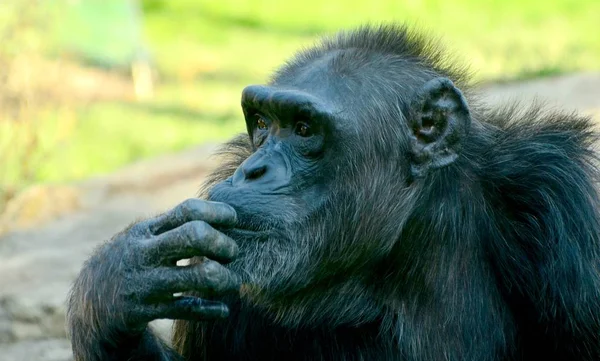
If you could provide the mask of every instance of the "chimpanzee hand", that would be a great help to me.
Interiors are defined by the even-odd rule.
[[[163,215],[137,223],[115,236],[112,241],[100,248],[86,263],[72,289],[69,307],[69,329],[75,353],[88,353],[91,348],[103,354],[109,350],[98,350],[99,345],[93,344],[94,340],[114,340],[115,346],[119,348],[120,339],[128,339],[144,333],[148,322],[159,318],[204,320],[227,317],[229,310],[225,304],[191,296],[173,296],[177,293],[195,291],[202,295],[215,295],[240,289],[239,277],[218,263],[231,261],[237,254],[238,248],[234,241],[213,228],[210,224],[230,226],[236,223],[236,213],[231,207],[223,203],[211,202],[190,198]],[[194,256],[204,256],[208,259],[198,264],[177,267],[176,261]],[[140,345],[131,345],[134,349]]]

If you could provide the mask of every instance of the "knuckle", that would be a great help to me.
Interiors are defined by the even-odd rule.
[[[193,221],[188,223],[187,222],[188,233],[192,240],[203,240],[211,236],[211,228],[206,222],[202,221]]]
[[[149,221],[141,221],[127,228],[126,230],[119,234],[115,241],[123,248],[122,251],[127,251],[132,250],[143,249],[146,244],[148,240],[152,238],[152,234],[149,229]]]
[[[106,272],[109,266],[117,266],[119,270],[122,265],[122,261],[131,258],[131,250],[138,247],[138,238],[133,236],[129,233],[125,233],[102,246],[99,249],[96,253],[88,262],[89,265]]]
[[[158,251],[164,246],[163,242],[159,242],[157,237],[140,237],[136,238],[134,242],[131,242],[130,247],[128,247],[127,253],[130,258],[134,257],[139,254],[140,255],[151,253],[158,250]]]
[[[170,213],[171,217],[178,220],[183,217],[183,215],[187,214],[191,208],[190,201],[190,199],[186,199],[186,200],[177,205]]]
[[[143,220],[132,224],[126,228],[125,227],[124,233],[127,234],[136,234],[141,233],[148,229],[149,227],[149,221],[145,220]]]
[[[181,212],[182,215],[189,214],[189,213],[193,212],[201,207],[201,202],[199,199],[193,198],[188,198],[180,204],[179,208]]]
[[[168,251],[170,247],[168,242],[160,237],[148,237],[144,238],[140,238],[125,251],[126,257],[128,260],[127,267],[138,270],[154,265],[159,262],[163,254]]]
[[[147,233],[148,227],[148,221],[138,221],[140,222],[133,223],[128,226],[114,236],[113,239],[117,241],[130,241],[137,238],[141,237]]]
[[[229,278],[229,272],[227,269],[217,262],[208,260],[201,264],[198,270],[201,276],[202,281],[205,285],[210,287],[216,290],[223,288],[226,284]]]
[[[148,259],[152,256],[159,251],[162,245],[156,242],[152,242],[148,240],[144,240],[137,243],[127,254],[127,259],[137,259],[136,255],[142,256],[138,258],[141,260],[139,261],[140,265],[145,264]]]
[[[207,275],[211,276],[222,273],[225,269],[222,265],[215,261],[208,259],[207,259],[198,266],[203,273]]]
[[[188,198],[179,204],[176,208],[182,211],[186,211],[190,209],[193,206],[191,205],[192,199]]]

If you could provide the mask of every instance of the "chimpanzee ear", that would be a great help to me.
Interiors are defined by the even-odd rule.
[[[440,77],[428,81],[418,93],[411,106],[409,125],[411,136],[412,159],[411,163],[413,176],[418,177],[425,175],[429,170],[443,167],[452,163],[457,159],[463,141],[469,129],[471,121],[470,112],[465,98],[459,89],[447,78]]]

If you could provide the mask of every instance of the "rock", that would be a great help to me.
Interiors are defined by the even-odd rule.
[[[0,353],[2,361],[73,361],[73,357],[70,345],[68,341],[64,339],[48,339],[50,340],[34,341],[24,341],[15,343],[2,347]]]
[[[595,72],[587,73],[571,74],[528,81],[505,84],[491,84],[481,87],[478,91],[482,96],[484,101],[494,104],[519,99],[521,99],[523,106],[536,99],[547,103],[549,107],[562,108],[569,110],[589,111],[600,106],[600,95],[598,89],[600,82],[600,73]]]
[[[3,332],[0,335],[0,340],[4,342],[12,342],[22,340],[27,340],[51,338],[66,338],[65,325],[65,307],[64,303],[65,293],[61,292],[54,292],[55,294],[50,297],[35,297],[36,293],[29,295],[13,295],[0,298],[0,307],[3,311],[5,317],[0,322],[5,324]],[[57,290],[64,289],[64,286]]]
[[[78,210],[80,206],[79,195],[79,191],[76,187],[51,185],[47,186],[40,185],[36,185],[22,192],[9,201],[0,217],[0,235],[12,229],[25,228],[33,226],[53,219],[63,214]]]

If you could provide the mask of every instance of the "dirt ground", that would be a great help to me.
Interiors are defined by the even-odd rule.
[[[165,210],[190,197],[194,196],[202,179],[215,163],[215,159],[208,156],[215,150],[215,145],[204,145],[194,149],[133,164],[113,174],[70,185],[36,187],[14,200],[0,220],[0,358],[4,361],[65,361],[73,359],[64,329],[65,301],[70,284],[84,261],[96,246],[133,221]],[[560,107],[591,113],[600,121],[600,73],[585,73],[519,83],[487,86],[480,89],[484,99],[492,103],[520,99],[530,101],[536,97],[548,102],[549,106]],[[154,324],[162,335],[169,335],[169,322],[161,321]]]

